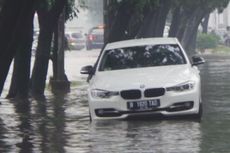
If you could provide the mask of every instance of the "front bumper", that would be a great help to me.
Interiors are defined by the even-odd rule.
[[[163,108],[159,108],[144,110],[120,110],[112,108],[107,108],[95,109],[95,115],[98,117],[121,117],[123,115],[141,114],[146,113],[152,113],[161,111],[170,112],[176,112],[189,110],[193,108],[194,104],[194,102],[192,101],[188,101],[186,102],[182,102],[176,103],[168,107]]]
[[[131,110],[127,108],[127,103],[131,100],[125,100],[119,96],[113,97],[109,99],[96,99],[92,98],[89,94],[89,105],[90,109],[91,117],[93,120],[114,119],[124,119],[129,117],[130,116],[150,115],[153,114],[160,114],[164,116],[188,115],[197,114],[198,114],[199,110],[200,98],[200,93],[199,89],[197,90],[182,92],[183,93],[166,92],[164,96],[152,98],[142,98],[138,100],[160,99],[160,106],[158,107],[145,110]]]

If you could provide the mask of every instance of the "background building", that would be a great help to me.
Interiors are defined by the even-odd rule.
[[[218,10],[216,10],[210,14],[209,25],[209,29],[210,31],[213,30],[217,31],[226,30],[226,27],[229,26],[230,26],[230,3],[227,8],[221,13],[218,12]]]

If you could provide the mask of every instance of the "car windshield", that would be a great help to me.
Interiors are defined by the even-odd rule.
[[[174,44],[173,45],[169,44],[165,45],[159,45],[137,46],[133,47],[121,48],[113,49],[105,51],[105,52],[100,63],[99,70],[100,71],[118,70],[122,69],[137,68],[149,67],[158,66],[175,65],[182,64],[186,64],[186,61],[184,56],[179,46]]]

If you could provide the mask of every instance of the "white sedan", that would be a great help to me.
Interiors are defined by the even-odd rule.
[[[145,39],[138,39],[116,42],[108,44],[106,46],[99,57],[95,66],[86,66],[82,68],[81,73],[89,75],[88,81],[89,83],[88,95],[90,115],[92,120],[105,119],[125,119],[129,117],[142,116],[150,116],[160,114],[164,116],[187,115],[191,115],[198,118],[201,118],[202,110],[200,77],[197,65],[204,63],[203,58],[197,57],[193,57],[191,63],[182,47],[176,38],[147,38]]]

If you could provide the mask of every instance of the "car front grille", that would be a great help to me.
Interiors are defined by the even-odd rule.
[[[132,90],[125,90],[121,91],[121,97],[125,99],[140,99],[141,97],[141,91],[139,90],[134,90],[136,89]]]
[[[127,100],[130,99],[140,99],[142,96],[142,91],[137,89],[133,89],[129,90],[124,90],[120,92],[122,98]],[[163,88],[152,88],[150,89],[146,89],[143,94],[144,96],[144,97],[148,98],[155,97],[163,96],[165,93],[165,89]]]
[[[144,96],[149,98],[150,97],[156,97],[163,96],[165,93],[165,89],[163,88],[153,88],[151,89],[146,89],[144,92]]]

